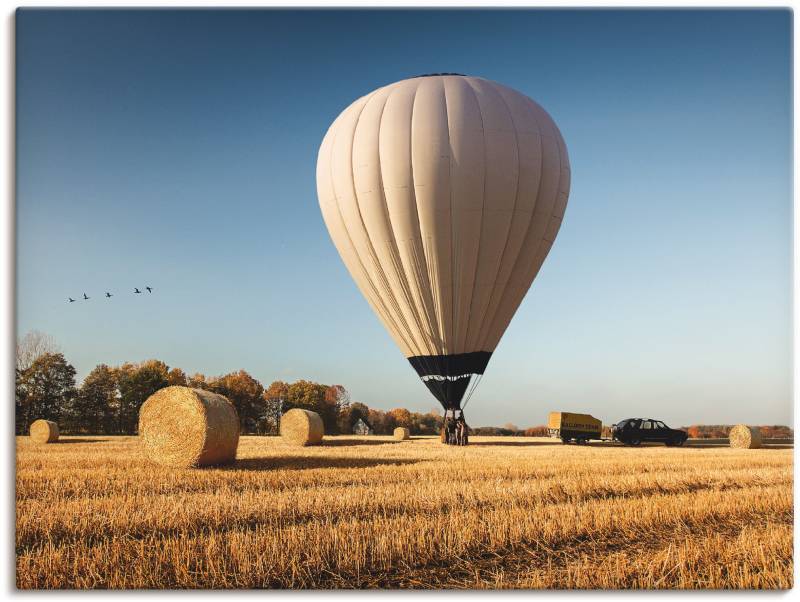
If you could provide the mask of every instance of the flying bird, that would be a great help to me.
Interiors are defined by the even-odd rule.
[[[74,299],[70,297],[68,297],[70,303],[75,302],[75,299]]]
[[[106,291],[105,295],[108,299],[109,298],[113,296],[111,293],[107,292]]]
[[[136,289],[134,290],[135,294],[141,294],[141,292],[138,288],[134,288]]]
[[[145,286],[146,290],[150,293],[152,293],[152,288],[148,286]]]
[[[90,299],[91,298],[87,296],[85,292],[83,294],[83,299],[86,300]]]

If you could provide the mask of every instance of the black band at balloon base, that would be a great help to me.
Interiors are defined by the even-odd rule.
[[[456,377],[471,374],[483,374],[493,352],[481,351],[467,353],[443,355],[411,356],[408,360],[417,372],[420,377],[432,376],[449,377]]]
[[[445,410],[456,410],[460,408],[461,402],[473,377],[484,373],[492,353],[483,351],[445,355],[413,356],[407,359],[434,396],[441,403]]]

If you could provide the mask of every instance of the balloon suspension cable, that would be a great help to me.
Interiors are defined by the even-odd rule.
[[[483,376],[482,374],[477,374],[474,379],[462,405],[462,411],[468,404],[471,398],[478,386]]]

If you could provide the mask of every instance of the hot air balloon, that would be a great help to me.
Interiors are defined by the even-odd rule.
[[[413,368],[445,410],[446,419],[463,419],[463,407],[503,334],[551,248],[563,218],[569,193],[570,171],[566,145],[552,118],[535,101],[511,88],[486,79],[455,74],[435,74],[411,78],[384,86],[356,100],[337,117],[322,140],[317,163],[317,184],[320,207],[331,238],[353,279]]]

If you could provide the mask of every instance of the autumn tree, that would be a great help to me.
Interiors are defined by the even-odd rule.
[[[124,434],[133,434],[137,432],[139,410],[148,397],[160,389],[168,386],[168,367],[164,362],[157,360],[149,360],[139,364],[126,363],[116,369],[116,373],[120,397],[119,409],[115,420],[117,432]]]
[[[210,390],[226,397],[235,407],[239,416],[242,432],[253,433],[257,432],[257,428],[264,411],[264,390],[261,383],[243,370],[237,371],[212,380],[209,384]]]
[[[327,433],[337,434],[342,432],[339,426],[340,418],[342,414],[349,414],[350,394],[342,385],[331,385],[326,388],[324,399],[323,420]]]
[[[396,408],[389,411],[388,414],[392,419],[397,427],[401,427],[408,428],[413,430],[414,425],[412,415],[410,411],[404,408]]]
[[[369,417],[369,408],[365,404],[358,402],[352,402],[349,406],[351,412],[352,422],[353,424],[360,418],[368,421]]]
[[[369,409],[369,421],[374,430],[375,434],[391,434],[396,426],[394,419],[389,413],[373,409]]]
[[[544,437],[548,436],[548,427],[544,425],[540,425],[538,426],[526,428],[524,432],[524,436],[529,437]],[[603,427],[605,433],[607,429],[607,434],[602,435],[605,437],[610,437],[610,427]]]
[[[274,381],[264,392],[264,412],[262,417],[263,425],[263,431],[268,434],[278,434],[280,421],[284,406],[287,402],[289,385],[283,381]]]
[[[205,376],[201,373],[197,372],[187,379],[187,386],[200,389],[208,390],[209,386],[208,382]]]
[[[15,425],[17,434],[25,433],[32,422],[39,418],[58,421],[63,413],[70,405],[75,395],[75,368],[67,362],[62,353],[43,353],[34,359],[28,367],[23,370],[17,370],[15,404],[16,416]]]
[[[350,434],[355,424],[361,419],[370,424],[369,417],[369,409],[365,404],[358,402],[353,402],[340,409],[337,423],[338,423],[339,432],[343,434]]]
[[[337,431],[341,434],[351,434],[353,426],[357,420],[352,420],[352,411],[348,404],[348,406],[340,410],[337,416]]]
[[[439,434],[443,423],[443,418],[439,413],[433,412],[429,412],[424,414],[412,413],[412,417],[413,425],[411,430],[416,434],[429,435]]]
[[[188,381],[186,373],[182,369],[178,368],[172,368],[167,375],[167,381],[169,386],[187,386]]]
[[[291,408],[302,408],[317,412],[321,410],[325,399],[325,395],[327,388],[325,385],[305,380],[299,380],[289,385],[287,392],[287,405]]]
[[[96,434],[101,434],[113,432],[115,427],[115,417],[118,413],[119,407],[119,399],[117,381],[117,371],[104,364],[100,364],[89,373],[79,387],[78,392],[70,406],[68,419],[66,423],[70,430],[74,432],[88,432]]]
[[[332,385],[327,387],[325,394],[325,398],[326,402],[342,407],[349,405],[350,401],[350,393],[341,385]]]
[[[304,380],[300,380],[288,385],[287,402],[284,407],[284,412],[294,408],[302,408],[315,412],[320,415],[325,427],[325,433],[334,434],[338,432],[338,406],[331,396],[327,395],[329,387],[320,383]]]

